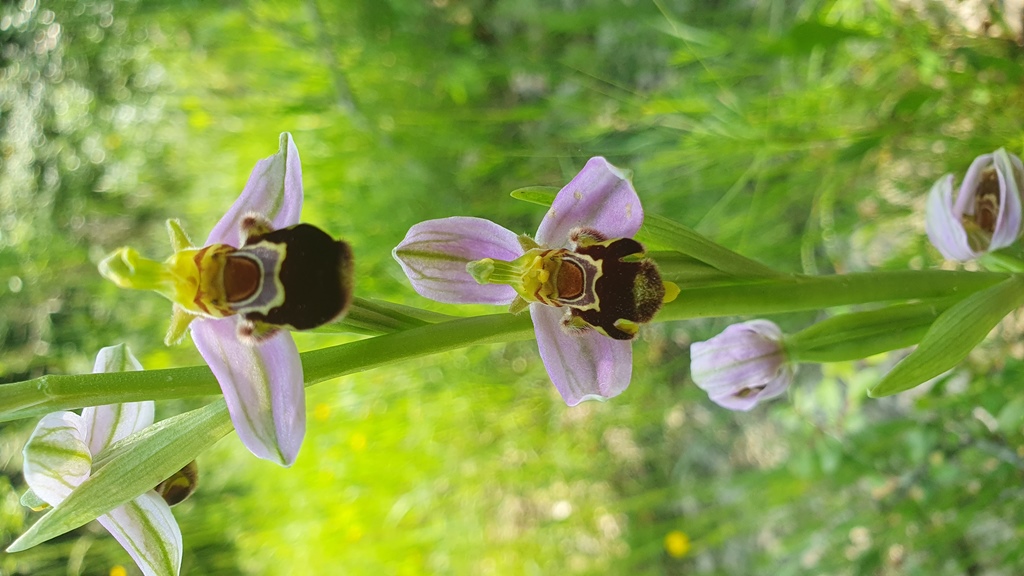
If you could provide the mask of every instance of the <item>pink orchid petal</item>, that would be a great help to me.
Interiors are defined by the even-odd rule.
[[[192,325],[192,337],[197,348],[212,370],[222,389],[232,421],[242,441],[253,454],[284,466],[290,466],[295,460],[305,432],[305,405],[302,364],[294,341],[288,331],[281,331],[271,338],[255,346],[244,344],[237,339],[235,318],[219,319],[196,319]]]
[[[947,174],[939,179],[932,187],[929,193],[926,209],[926,232],[931,242],[947,260],[966,261],[976,258],[979,254],[970,248],[966,231],[960,219],[962,213],[957,213],[952,200],[953,186],[953,174]]]
[[[1022,219],[1021,190],[1021,183],[1018,179],[1024,172],[1020,159],[1007,153],[1005,149],[1001,148],[992,154],[993,162],[998,176],[1000,192],[1000,208],[990,244],[989,251],[996,250],[1009,246],[1014,243],[1020,235]]]
[[[124,548],[134,560],[146,576],[164,576],[179,573],[183,549],[181,531],[168,505],[155,491],[149,491],[97,519]]]
[[[578,334],[569,334],[560,326],[564,310],[539,304],[531,304],[530,309],[536,333],[540,354],[551,380],[568,405],[573,406],[586,399],[607,399],[618,395],[629,386],[632,369],[632,350],[630,341],[612,339],[593,330]]]
[[[281,133],[279,144],[279,151],[275,154],[257,162],[242,193],[228,211],[213,228],[205,244],[225,244],[238,247],[240,243],[240,223],[248,213],[255,212],[269,219],[275,230],[299,223],[303,197],[301,167],[298,151],[289,133]]]
[[[440,302],[457,303],[510,304],[516,296],[514,289],[506,285],[489,284],[481,285],[465,270],[468,262],[488,258],[507,261],[514,260],[524,253],[514,233],[488,220],[470,217],[451,217],[422,222],[413,226],[392,254],[402,267],[416,292],[423,296]]]
[[[740,397],[733,393],[725,394],[709,395],[710,400],[725,408],[736,411],[750,411],[759,403],[780,396],[787,390],[793,379],[794,373],[791,367],[785,366],[779,371],[777,375],[768,382],[762,390],[744,397]]]
[[[974,215],[974,201],[981,179],[982,171],[992,165],[992,154],[985,154],[977,157],[972,163],[968,169],[962,182],[953,209],[953,213],[959,218],[965,214],[970,215]]]
[[[590,158],[585,166],[557,195],[536,234],[536,242],[550,248],[564,248],[569,246],[569,235],[574,228],[581,227],[593,228],[610,238],[633,237],[642,225],[643,213],[639,198],[626,173],[612,165],[601,157]]]
[[[768,320],[754,320],[729,326],[720,334],[707,341],[693,343],[691,347],[691,377],[698,387],[706,391],[712,401],[728,409],[748,411],[762,401],[781,395],[792,382],[794,371],[787,363],[781,342],[784,335],[778,326]]]

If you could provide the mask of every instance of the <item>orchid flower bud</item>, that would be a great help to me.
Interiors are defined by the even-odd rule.
[[[760,402],[783,394],[792,382],[795,370],[787,360],[782,342],[783,335],[778,326],[768,320],[755,320],[729,326],[720,334],[707,341],[694,343],[691,347],[691,375],[697,386],[706,391],[713,402],[732,410],[749,411]]]
[[[992,153],[979,156],[970,166],[954,202],[953,195],[953,174],[946,174],[934,184],[929,194],[926,213],[926,231],[931,242],[948,260],[967,261],[1013,244],[1020,235],[1022,218],[1021,187],[1024,183],[1024,165],[1019,158],[1001,148]]]

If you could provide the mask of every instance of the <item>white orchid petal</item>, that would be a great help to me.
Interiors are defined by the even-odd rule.
[[[23,473],[27,484],[38,497],[51,506],[55,506],[61,502],[79,485],[90,476],[92,464],[92,455],[85,440],[84,424],[80,416],[71,412],[62,411],[49,414],[43,417],[36,427],[24,448]]]
[[[98,518],[98,520],[126,550],[146,576],[170,576],[179,574],[183,549],[181,532],[169,507],[156,492],[150,491]]]
[[[86,440],[93,455],[98,454],[110,445],[152,425],[154,421],[154,402],[150,401],[136,402],[83,408],[82,417],[86,434]]]

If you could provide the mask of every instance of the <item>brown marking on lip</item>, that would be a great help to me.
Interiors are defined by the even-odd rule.
[[[561,264],[558,269],[556,282],[558,298],[564,300],[570,300],[575,299],[582,295],[584,288],[584,272],[577,263],[562,258]]]
[[[224,271],[224,283],[225,297],[229,303],[239,302],[250,298],[260,287],[262,274],[259,265],[249,258],[230,254],[226,259]]]

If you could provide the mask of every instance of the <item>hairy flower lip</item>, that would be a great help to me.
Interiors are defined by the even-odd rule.
[[[467,263],[489,259],[510,262],[526,253],[516,234],[490,221],[478,218],[455,217],[423,222],[414,225],[393,252],[416,291],[427,298],[451,303],[510,304],[516,299],[515,289],[503,284],[479,284],[467,270]],[[534,303],[529,306],[536,331],[539,351],[552,382],[569,406],[587,399],[607,399],[620,394],[629,384],[632,368],[631,341],[615,340],[592,330],[579,334],[568,335],[561,325],[565,310]],[[609,238],[632,238],[643,222],[643,210],[627,173],[613,166],[603,158],[595,157],[558,193],[536,232],[536,243],[551,249],[569,248],[573,230],[584,228],[597,230]]]
[[[698,387],[706,391],[712,401],[728,409],[742,411],[749,411],[762,401],[776,397],[784,393],[792,382],[794,371],[787,361],[782,343],[783,333],[776,324],[766,320],[754,320],[728,326],[723,332],[704,342],[696,342],[691,345],[691,377]]]
[[[953,196],[954,178],[952,174],[943,175],[932,187],[928,197],[926,215],[926,231],[930,241],[946,259],[963,262],[977,258],[985,253],[1001,249],[1015,242],[1021,233],[1022,212],[1021,187],[1024,183],[1024,165],[1019,158],[1001,148],[992,153],[979,156],[973,161],[965,176],[955,200]],[[976,211],[975,205],[984,189],[987,170],[993,170],[998,182],[998,211],[991,230],[987,230],[988,222],[977,223],[982,218]],[[965,226],[965,220],[970,224],[971,232]]]

